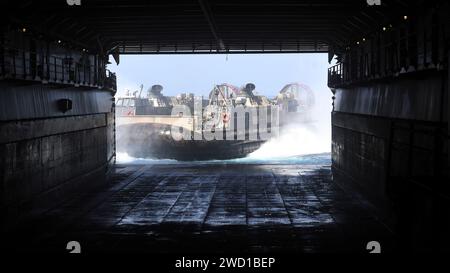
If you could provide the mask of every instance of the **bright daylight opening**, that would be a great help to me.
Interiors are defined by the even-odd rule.
[[[284,164],[317,161],[326,163],[330,161],[331,139],[331,126],[330,113],[332,109],[331,93],[326,83],[327,54],[247,54],[185,55],[122,55],[118,66],[112,59],[108,69],[118,73],[118,90],[116,96],[117,163],[173,163],[190,161],[209,162],[256,163],[280,162]],[[263,139],[261,132],[252,140],[248,135],[250,130],[248,115],[242,128],[231,120],[232,110],[237,108],[256,113],[259,118],[264,109],[268,114],[266,118],[273,133]],[[211,132],[217,136],[232,130],[234,125],[234,135],[230,138],[205,140],[201,133]],[[188,132],[190,139],[176,140],[173,136],[173,124],[183,127],[180,131]],[[179,106],[189,110],[189,116],[178,111]],[[264,128],[257,120],[258,126],[256,130]],[[235,136],[243,131],[241,140]],[[279,115],[269,116],[277,110]],[[188,127],[180,126],[184,121]],[[201,134],[199,138],[194,134]]]

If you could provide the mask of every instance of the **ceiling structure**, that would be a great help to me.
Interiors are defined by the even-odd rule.
[[[8,13],[4,19],[16,25],[45,35],[54,39],[59,39],[95,51],[114,52],[124,54],[183,53],[221,53],[300,52],[321,52],[336,51],[346,47],[348,43],[373,31],[397,18],[401,15],[413,13],[417,1],[395,0],[381,0],[381,5],[376,5],[376,0],[262,0],[254,1],[230,0],[79,0],[80,6],[77,0],[52,0],[48,1],[15,0],[2,2],[0,8]]]

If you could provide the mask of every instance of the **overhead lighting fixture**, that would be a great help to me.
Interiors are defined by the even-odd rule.
[[[367,40],[364,38],[362,38],[362,41],[365,42]]]
[[[22,28],[22,32],[26,32],[28,30],[25,28],[26,27]]]
[[[409,18],[407,17],[409,16],[405,15],[403,17],[404,20],[407,20]]]
[[[386,27],[381,28],[384,30],[382,31],[386,31]]]
[[[58,40],[57,43],[60,44],[61,42],[61,40]]]

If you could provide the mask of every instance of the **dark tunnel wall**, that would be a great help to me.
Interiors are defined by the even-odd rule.
[[[447,73],[440,73],[440,75],[430,75],[423,79],[415,78],[404,79],[389,83],[381,83],[351,88],[340,88],[336,90],[335,108],[332,116],[333,122],[333,153],[334,167],[352,175],[368,184],[380,188],[369,191],[371,195],[379,195],[385,191],[386,180],[389,176],[426,175],[434,175],[438,172],[446,172],[445,168],[435,169],[433,157],[435,137],[434,133],[441,123],[447,123],[447,104],[442,104],[441,101],[447,101],[448,92],[446,83],[447,79]],[[396,149],[395,145],[403,146],[410,146],[413,139],[413,157],[412,162],[408,163],[408,150]],[[443,148],[440,160],[446,162],[447,154]],[[387,165],[389,160],[391,165]]]
[[[61,87],[38,84],[19,83],[11,81],[0,83],[0,155],[1,200],[2,222],[12,225],[23,216],[29,217],[63,201],[74,193],[91,189],[105,183],[108,165],[114,163],[114,127],[113,96],[112,92],[95,89],[84,89],[72,87]],[[73,108],[64,113],[58,108],[57,101],[62,98],[71,100]]]
[[[448,187],[444,181],[448,176],[448,131],[442,132],[448,123],[448,75],[446,70],[428,75],[414,75],[385,82],[372,83],[366,86],[361,85],[353,87],[336,88],[334,110],[332,114],[332,156],[334,177],[337,182],[356,189],[371,201],[394,228],[399,223],[397,209],[401,207],[401,216],[408,210],[408,225],[416,227],[422,235],[414,237],[429,242],[434,240],[427,240],[422,236],[432,236],[433,232],[422,232],[432,224],[432,212],[436,203],[435,189],[448,198]]]
[[[448,232],[450,221],[438,215],[449,215],[450,188],[448,182],[448,95],[449,73],[448,75],[450,29],[448,23],[448,3],[430,3],[423,3],[421,11],[390,24],[348,46],[338,55],[338,63],[329,69],[328,83],[334,95],[334,107],[332,115],[332,168],[335,181],[347,187],[355,188],[361,197],[370,201],[388,224],[400,237],[405,246],[416,250],[445,249],[450,241]]]
[[[17,222],[56,206],[74,194],[91,189],[105,183],[109,165],[114,163],[115,153],[115,125],[114,113],[115,75],[106,70],[106,57],[100,54],[95,54],[59,41],[47,39],[41,35],[37,35],[26,28],[11,28],[2,28],[0,39],[0,199],[3,229],[13,227]]]

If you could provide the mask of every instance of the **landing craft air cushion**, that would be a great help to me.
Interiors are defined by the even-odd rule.
[[[264,96],[254,94],[255,85],[250,83],[240,88],[225,83],[214,86],[206,100],[201,97],[196,97],[192,94],[182,94],[175,97],[167,97],[162,95],[162,86],[154,85],[147,93],[147,97],[141,97],[142,89],[126,96],[117,98],[116,106],[117,120],[117,137],[118,151],[126,152],[131,156],[141,158],[165,158],[185,161],[196,160],[229,159],[244,157],[256,150],[271,137],[276,136],[278,131],[291,117],[300,122],[307,122],[310,118],[309,112],[314,102],[313,92],[306,86],[296,83],[286,85],[275,99],[271,100]]]

